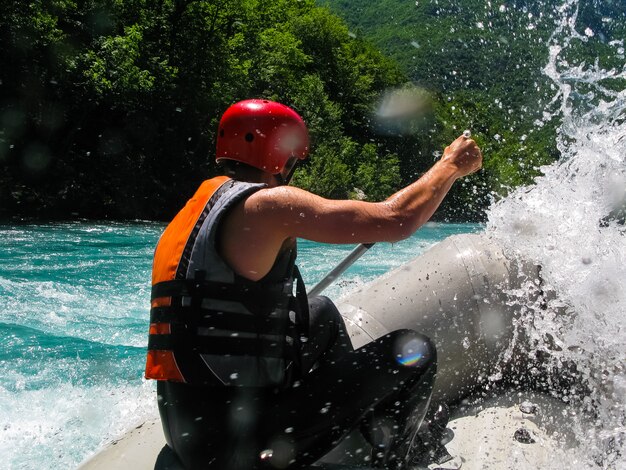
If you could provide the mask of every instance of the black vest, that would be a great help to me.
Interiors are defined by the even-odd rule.
[[[265,185],[243,183],[232,180],[221,186],[207,204],[188,240],[174,280],[154,284],[151,298],[172,297],[171,306],[151,308],[151,323],[170,323],[171,334],[150,335],[148,348],[154,350],[171,350],[187,384],[257,387],[289,387],[298,371],[300,340],[308,335],[308,305],[303,282],[295,264],[296,246],[281,253],[268,274],[258,282],[250,281],[234,273],[219,256],[216,249],[217,229],[223,215],[237,203]]]

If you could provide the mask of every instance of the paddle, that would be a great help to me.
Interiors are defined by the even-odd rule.
[[[360,244],[342,261],[334,268],[320,281],[308,292],[308,296],[311,297],[318,295],[327,287],[331,284],[347,269],[368,250],[376,243],[370,243],[368,244]]]
[[[320,295],[323,290],[331,284],[357,260],[376,243],[369,243],[367,244],[360,244],[342,261],[334,268],[320,281],[308,292],[308,297],[313,297],[317,295]],[[465,130],[462,135],[467,138],[471,137],[471,130]]]

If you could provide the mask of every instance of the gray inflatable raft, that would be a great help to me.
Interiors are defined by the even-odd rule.
[[[507,258],[499,247],[484,235],[461,235],[448,238],[420,256],[342,299],[338,304],[349,331],[354,347],[359,347],[391,331],[403,328],[413,329],[431,337],[438,348],[438,370],[432,403],[458,404],[464,397],[471,399],[463,406],[454,408],[449,426],[455,436],[446,446],[453,459],[433,464],[439,469],[526,468],[555,468],[564,440],[552,430],[541,425],[547,415],[551,416],[550,424],[562,420],[564,405],[556,400],[536,395],[504,395],[498,399],[471,405],[475,401],[473,395],[490,374],[497,370],[505,354],[510,354],[515,309],[507,299],[507,290],[519,288],[526,279],[538,279],[538,268],[531,265],[521,265]],[[80,470],[109,470],[127,468],[135,470],[154,469],[157,456],[165,444],[160,422],[156,420],[145,423],[107,446],[80,466]],[[358,432],[354,432],[318,463],[325,468],[367,467],[368,446]],[[520,411],[520,403],[534,403],[533,413]]]

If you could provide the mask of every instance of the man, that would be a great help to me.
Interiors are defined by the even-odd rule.
[[[295,468],[315,462],[358,426],[374,449],[367,458],[375,468],[409,468],[414,437],[427,409],[436,370],[436,351],[429,339],[410,330],[397,331],[353,351],[339,312],[325,296],[308,300],[295,263],[297,237],[325,243],[367,243],[405,239],[430,218],[455,180],[481,168],[481,152],[471,139],[461,136],[445,149],[442,159],[417,181],[379,203],[328,200],[287,185],[297,162],[308,155],[308,132],[300,116],[288,106],[265,100],[246,100],[229,107],[219,124],[216,158],[228,175],[205,181],[163,233],[155,252],[150,333],[146,377],[157,380],[159,407],[167,442],[186,468],[214,469]]]

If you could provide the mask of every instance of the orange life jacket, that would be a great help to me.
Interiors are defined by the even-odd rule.
[[[155,251],[152,278],[151,315],[148,350],[145,373],[145,378],[208,385],[247,386],[284,386],[290,381],[292,364],[297,361],[296,344],[300,335],[296,332],[296,323],[303,325],[303,332],[308,324],[306,301],[303,284],[295,266],[296,248],[282,252],[268,275],[256,283],[237,275],[221,258],[216,249],[216,237],[221,219],[233,206],[264,186],[260,184],[244,183],[219,176],[204,182],[162,234]],[[293,292],[294,275],[298,286],[296,297]]]

